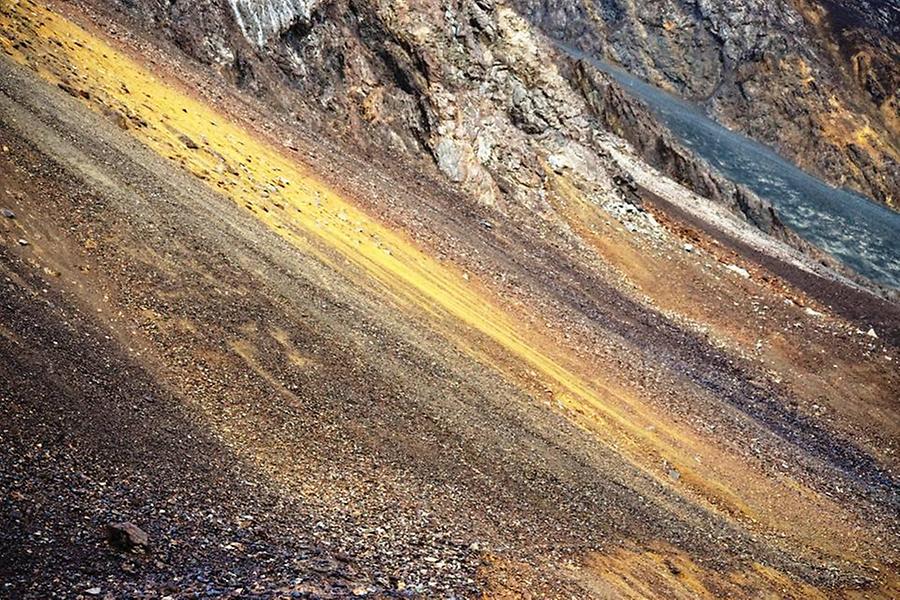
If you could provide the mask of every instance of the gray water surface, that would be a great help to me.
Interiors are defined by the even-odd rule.
[[[575,58],[583,60],[612,76],[621,86],[644,102],[685,146],[689,147],[732,181],[745,185],[774,206],[780,218],[803,237],[828,252],[859,273],[884,285],[900,289],[900,214],[863,196],[845,189],[835,188],[801,170],[766,146],[728,129],[708,117],[697,107],[623,71],[560,43],[560,48]]]

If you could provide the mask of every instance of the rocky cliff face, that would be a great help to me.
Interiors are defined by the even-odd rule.
[[[570,43],[620,65],[650,81],[696,101],[703,102],[718,119],[770,145],[802,166],[837,184],[845,184],[893,206],[900,190],[898,171],[898,92],[900,47],[897,43],[900,7],[889,1],[832,2],[821,0],[783,0],[776,2],[757,0],[656,0],[637,2],[629,0],[515,0],[522,13],[552,37]]]
[[[308,20],[319,1],[312,0],[229,0],[229,4],[239,27],[247,39],[258,47],[263,48],[269,40],[283,33],[297,22]]]
[[[289,2],[282,0],[207,0],[203,2],[128,3],[128,10],[163,27],[177,44],[197,58],[216,66],[227,76],[267,96],[286,110],[295,110],[298,96],[310,106],[303,118],[321,118],[356,137],[359,143],[415,161],[424,156],[462,191],[499,210],[545,211],[547,174],[555,168],[572,170],[585,195],[602,202],[611,198],[634,199],[632,187],[603,149],[610,135],[625,137],[645,159],[701,194],[725,203],[771,233],[785,233],[773,212],[749,192],[731,184],[671,138],[642,105],[622,92],[605,74],[561,56],[522,14],[508,3],[491,0],[462,0],[407,3],[388,0],[327,0],[319,2]]]

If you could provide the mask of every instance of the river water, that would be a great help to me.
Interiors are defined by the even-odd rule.
[[[745,185],[774,206],[780,218],[803,237],[825,250],[859,273],[886,286],[900,289],[900,214],[851,191],[833,187],[801,170],[766,146],[730,130],[706,116],[700,108],[641,80],[628,73],[597,60],[575,49],[560,45],[561,49],[609,74],[626,90],[643,101],[685,146],[689,147],[731,180]]]

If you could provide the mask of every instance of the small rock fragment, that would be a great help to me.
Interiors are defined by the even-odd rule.
[[[179,140],[189,149],[195,150],[199,149],[199,145],[186,135],[184,134],[179,135]]]
[[[682,573],[681,569],[670,560],[666,559],[665,563],[671,574],[677,576]]]
[[[874,328],[870,328],[866,334],[869,337],[876,339],[878,339],[878,336]]]
[[[107,539],[111,545],[121,550],[145,550],[149,545],[149,538],[148,534],[135,525],[129,522],[123,522],[107,525]]]
[[[688,253],[693,253],[695,248],[692,244],[686,244],[683,246],[683,250]]]
[[[12,219],[16,218],[15,214],[12,210],[7,208],[3,208],[1,212],[3,216],[7,218]]]
[[[743,268],[733,264],[726,265],[726,269],[738,275],[743,278],[748,279],[750,278],[750,274],[747,270]]]
[[[57,83],[57,86],[62,90],[72,96],[78,96],[78,91],[73,87],[66,82],[62,81]]]
[[[85,590],[85,594],[92,596],[98,596],[100,595],[102,591],[100,587],[92,587]]]
[[[17,240],[19,245],[24,246],[28,246],[29,244],[28,240],[27,240],[23,238],[20,238]]]

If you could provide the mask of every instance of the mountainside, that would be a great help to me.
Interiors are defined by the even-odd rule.
[[[900,136],[900,6],[894,0],[846,2],[807,0],[733,0],[714,2],[699,0],[657,0],[637,3],[626,0],[516,0],[515,4],[550,37],[570,43],[620,65],[651,82],[706,105],[713,115],[728,125],[745,132],[835,184],[849,186],[881,202],[896,206],[900,181],[898,140]]]
[[[600,132],[611,127],[649,150],[665,169],[706,196],[721,199],[736,209],[749,193],[740,192],[667,137],[646,110],[618,91],[606,76],[583,65],[561,71],[547,61],[554,56],[562,60],[511,7],[491,2],[464,2],[452,7],[434,1],[409,5],[382,1],[332,0],[325,2],[283,2],[274,0],[235,2],[230,7],[202,2],[167,5],[128,3],[129,10],[168,30],[173,40],[194,56],[217,67],[240,84],[275,98],[287,110],[304,110],[355,136],[359,143],[416,159],[425,151],[447,177],[485,204],[542,210],[543,173],[539,160],[564,149],[602,157],[604,153],[594,142]],[[754,213],[771,229],[771,218],[763,208]],[[616,169],[608,160],[603,170]],[[298,96],[306,107],[295,107]]]
[[[900,306],[894,293],[858,277],[784,226],[772,206],[715,170],[601,69],[562,53],[543,33],[558,13],[561,30],[607,55],[613,30],[624,31],[643,8],[619,3],[540,5],[500,0],[73,0],[0,2],[0,597],[22,598],[887,598],[900,596],[900,370]],[[758,13],[733,5],[726,22],[741,33],[724,52],[740,56],[744,42],[779,47],[739,25]],[[698,29],[691,86],[722,75]],[[875,36],[853,37],[866,6],[842,4],[845,40],[876,45]],[[863,25],[890,32],[895,14],[887,9]],[[778,32],[789,9],[772,4],[765,21]],[[884,83],[880,60],[872,53],[870,89]],[[700,2],[710,20],[725,28],[723,8]],[[789,26],[811,36],[807,8]]]

